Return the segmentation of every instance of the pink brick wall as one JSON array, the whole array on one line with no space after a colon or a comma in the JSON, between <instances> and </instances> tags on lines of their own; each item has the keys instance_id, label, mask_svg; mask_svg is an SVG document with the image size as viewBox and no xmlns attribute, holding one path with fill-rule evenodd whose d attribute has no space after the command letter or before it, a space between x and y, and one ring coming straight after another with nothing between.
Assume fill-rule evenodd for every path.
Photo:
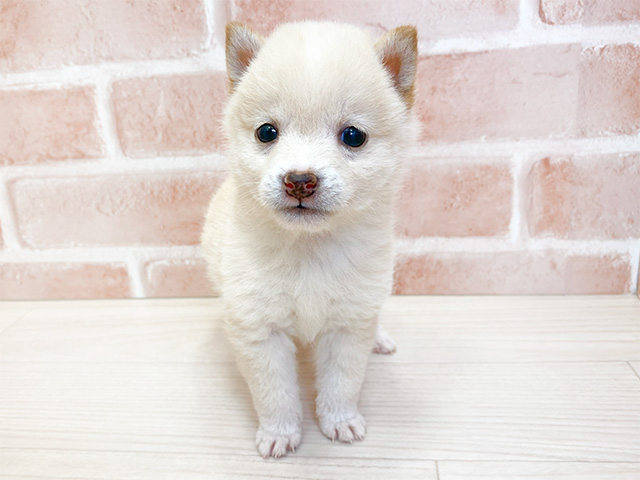
<instances>
[{"instance_id":1,"label":"pink brick wall","mask_svg":"<svg viewBox=\"0 0 640 480\"><path fill-rule=\"evenodd\" d=\"M422 125L420 143L410 154L408 184L399 206L399 258L395 284L397 293L494 294L581 294L638 292L640 253L640 2L636 0L405 0L399 1L213 0L67 1L5 0L0 3L0 299L189 296L210 293L197 241L206 202L225 174L219 118L226 99L223 42L225 22L233 19L248 22L265 35L281 21L323 17L360 24L377 35L394 26L409 23L418 26L420 55L416 109Z\"/></svg>"}]
</instances>

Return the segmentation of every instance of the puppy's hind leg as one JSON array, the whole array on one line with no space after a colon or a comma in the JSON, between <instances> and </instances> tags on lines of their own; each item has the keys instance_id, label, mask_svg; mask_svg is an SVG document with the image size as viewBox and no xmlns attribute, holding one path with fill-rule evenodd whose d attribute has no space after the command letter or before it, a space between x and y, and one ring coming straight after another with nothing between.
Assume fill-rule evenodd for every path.
<instances>
[{"instance_id":1,"label":"puppy's hind leg","mask_svg":"<svg viewBox=\"0 0 640 480\"><path fill-rule=\"evenodd\" d=\"M297 365L295 355L296 346L284 332L273 332L266 340L259 342L243 342L230 335L230 339L235 349L239 367L251 391L253 402L259 421L259 427L256 434L256 445L259 453L264 457L280 457L291 451L295 451L301 440L302 407L300 399L300 392L297 377Z\"/></svg>"},{"instance_id":2,"label":"puppy's hind leg","mask_svg":"<svg viewBox=\"0 0 640 480\"><path fill-rule=\"evenodd\" d=\"M395 343L391 337L387 334L382 325L378 324L377 327L374 346L373 349L373 353L380 354L391 354L395 353L396 349Z\"/></svg>"},{"instance_id":3,"label":"puppy's hind leg","mask_svg":"<svg viewBox=\"0 0 640 480\"><path fill-rule=\"evenodd\" d=\"M319 426L324 435L331 439L350 443L364 438L366 430L366 424L357 407L358 400L366 369L367 361L370 354L374 335L374 325L366 331L351 332L344 330L325 332L318 340L315 346L316 380L317 386L316 412L319 420Z\"/></svg>"}]
</instances>

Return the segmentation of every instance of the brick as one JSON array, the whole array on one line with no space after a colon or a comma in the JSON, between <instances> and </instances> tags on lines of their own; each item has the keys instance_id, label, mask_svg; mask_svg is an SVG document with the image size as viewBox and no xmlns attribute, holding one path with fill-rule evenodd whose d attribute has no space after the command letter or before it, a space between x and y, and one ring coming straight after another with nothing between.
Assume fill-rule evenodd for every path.
<instances>
[{"instance_id":1,"label":"brick","mask_svg":"<svg viewBox=\"0 0 640 480\"><path fill-rule=\"evenodd\" d=\"M511 216L511 203L513 180L508 166L503 162L499 164L469 164L459 163L454 159L449 159L443 164L431 164L427 161L416 162L412 165L400 198L398 208L398 230L401 235L412 237L430 236L443 237L486 236L503 235L508 232Z\"/></svg>"},{"instance_id":2,"label":"brick","mask_svg":"<svg viewBox=\"0 0 640 480\"><path fill-rule=\"evenodd\" d=\"M159 260L148 263L145 267L148 289L148 295L152 297L204 297L218 295L218 291L211 286L207 278L205 264L203 260Z\"/></svg>"},{"instance_id":3,"label":"brick","mask_svg":"<svg viewBox=\"0 0 640 480\"><path fill-rule=\"evenodd\" d=\"M428 253L421 255L402 255L398 261L395 277L395 293L402 294L620 294L629 293L631 268L628 256L615 254L591 255L577 255L561 251L522 251L518 252L478 253L464 252L452 253L448 252Z\"/></svg>"},{"instance_id":4,"label":"brick","mask_svg":"<svg viewBox=\"0 0 640 480\"><path fill-rule=\"evenodd\" d=\"M143 175L59 178L21 179L12 183L10 188L18 218L18 226L22 241L29 246L39 248L114 245L194 245L198 243L201 225L210 196L220 182L220 177L209 173L169 173Z\"/></svg>"},{"instance_id":5,"label":"brick","mask_svg":"<svg viewBox=\"0 0 640 480\"><path fill-rule=\"evenodd\" d=\"M460 140L495 139L548 138L574 136L576 131L576 115L578 91L578 64L580 60L580 48L576 45L551 45L486 52L428 56L420 59L417 79L418 91L416 109L423 126L422 138L426 140L456 141Z\"/></svg>"},{"instance_id":6,"label":"brick","mask_svg":"<svg viewBox=\"0 0 640 480\"><path fill-rule=\"evenodd\" d=\"M107 1L75 0L44 2L33 0L3 0L0 6L0 71L7 72L46 68L56 68L64 65L152 58L180 58L201 52L207 33L203 2L199 0L159 0L149 1L111 0Z\"/></svg>"},{"instance_id":7,"label":"brick","mask_svg":"<svg viewBox=\"0 0 640 480\"><path fill-rule=\"evenodd\" d=\"M4 263L0 265L0 299L7 300L69 299L108 298L121 298L130 296L129 277L126 267L116 264L43 263L23 264Z\"/></svg>"},{"instance_id":8,"label":"brick","mask_svg":"<svg viewBox=\"0 0 640 480\"><path fill-rule=\"evenodd\" d=\"M0 91L0 159L0 165L12 165L31 164L57 161L95 158L102 156L102 143L97 129L96 110L93 89L86 87L55 90L18 90Z\"/></svg>"},{"instance_id":9,"label":"brick","mask_svg":"<svg viewBox=\"0 0 640 480\"><path fill-rule=\"evenodd\" d=\"M601 136L613 134L635 134L640 132L640 47L627 44L625 45L613 45L588 49L583 52L583 60L580 67L580 86L578 112L580 134L587 136Z\"/></svg>"},{"instance_id":10,"label":"brick","mask_svg":"<svg viewBox=\"0 0 640 480\"><path fill-rule=\"evenodd\" d=\"M612 23L634 21L640 20L640 2L637 0L540 0L539 10L541 20L548 24L556 25L580 23L587 25L602 23Z\"/></svg>"},{"instance_id":11,"label":"brick","mask_svg":"<svg viewBox=\"0 0 640 480\"><path fill-rule=\"evenodd\" d=\"M531 236L553 237L565 239L615 239L640 238L640 203L637 196L640 191L640 153L633 154L546 158L541 160L534 165L528 176L528 209L529 231Z\"/></svg>"},{"instance_id":12,"label":"brick","mask_svg":"<svg viewBox=\"0 0 640 480\"><path fill-rule=\"evenodd\" d=\"M311 19L321 19L353 23L369 28L378 34L400 25L408 24L417 26L420 39L431 39L463 35L474 32L507 30L516 27L518 20L518 0L465 0L430 2L415 0L404 0L399 4L395 2L376 2L374 6L370 0L352 0L347 4L341 0L333 0L313 2L306 0L236 0L233 18L249 24L264 36L273 30L281 22Z\"/></svg>"},{"instance_id":13,"label":"brick","mask_svg":"<svg viewBox=\"0 0 640 480\"><path fill-rule=\"evenodd\" d=\"M581 20L584 9L584 5L583 0L540 0L539 9L540 17L543 22L549 24L562 24L575 23Z\"/></svg>"},{"instance_id":14,"label":"brick","mask_svg":"<svg viewBox=\"0 0 640 480\"><path fill-rule=\"evenodd\" d=\"M125 154L134 157L149 157L157 155L186 154L200 154L209 153L220 149L223 139L221 128L221 120L226 99L226 75L222 73L212 74L142 78L137 78L116 82L113 86L113 105L120 142Z\"/></svg>"}]
</instances>

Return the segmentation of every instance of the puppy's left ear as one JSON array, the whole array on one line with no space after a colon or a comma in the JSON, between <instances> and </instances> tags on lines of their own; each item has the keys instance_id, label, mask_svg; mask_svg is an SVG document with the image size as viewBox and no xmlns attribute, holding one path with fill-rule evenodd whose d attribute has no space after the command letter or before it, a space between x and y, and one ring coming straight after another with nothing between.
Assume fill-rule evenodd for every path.
<instances>
[{"instance_id":1,"label":"puppy's left ear","mask_svg":"<svg viewBox=\"0 0 640 480\"><path fill-rule=\"evenodd\" d=\"M375 47L379 60L390 75L396 89L401 96L408 108L412 107L414 100L415 80L418 60L417 43L417 30L412 26L402 26L388 32L384 35L376 42Z\"/></svg>"},{"instance_id":2,"label":"puppy's left ear","mask_svg":"<svg viewBox=\"0 0 640 480\"><path fill-rule=\"evenodd\" d=\"M263 38L248 27L238 22L232 22L226 25L226 62L229 81L229 88L232 93L237 84L245 74L251 62L259 52L264 42Z\"/></svg>"}]
</instances>

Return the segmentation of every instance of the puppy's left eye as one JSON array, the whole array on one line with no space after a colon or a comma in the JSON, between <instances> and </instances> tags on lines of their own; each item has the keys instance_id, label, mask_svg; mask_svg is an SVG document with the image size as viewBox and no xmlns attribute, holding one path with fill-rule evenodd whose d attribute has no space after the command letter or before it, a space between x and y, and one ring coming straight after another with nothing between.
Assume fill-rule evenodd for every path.
<instances>
[{"instance_id":1,"label":"puppy's left eye","mask_svg":"<svg viewBox=\"0 0 640 480\"><path fill-rule=\"evenodd\" d=\"M349 126L342 131L341 137L341 141L345 144L353 148L359 147L363 145L366 139L366 134L357 128L353 126Z\"/></svg>"}]
</instances>

